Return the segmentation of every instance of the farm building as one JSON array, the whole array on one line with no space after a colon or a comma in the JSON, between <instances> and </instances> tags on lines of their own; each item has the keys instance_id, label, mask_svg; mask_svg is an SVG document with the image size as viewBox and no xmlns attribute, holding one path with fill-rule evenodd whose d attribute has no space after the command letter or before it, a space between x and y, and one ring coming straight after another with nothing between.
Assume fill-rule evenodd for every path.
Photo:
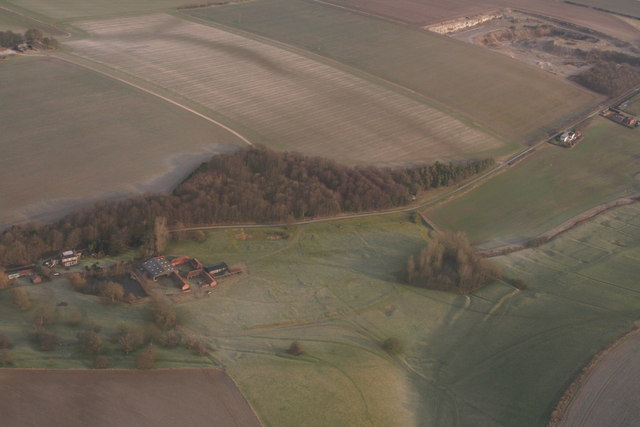
<instances>
[{"instance_id":1,"label":"farm building","mask_svg":"<svg viewBox=\"0 0 640 427\"><path fill-rule=\"evenodd\" d=\"M175 268L169 260L162 256L149 259L142 264L142 267L147 273L152 280L156 281L159 277L168 276L175 272Z\"/></svg>"},{"instance_id":2,"label":"farm building","mask_svg":"<svg viewBox=\"0 0 640 427\"><path fill-rule=\"evenodd\" d=\"M6 270L5 273L9 280L15 279L26 276L30 276L35 274L34 265L33 264L25 266L18 267Z\"/></svg>"},{"instance_id":3,"label":"farm building","mask_svg":"<svg viewBox=\"0 0 640 427\"><path fill-rule=\"evenodd\" d=\"M80 253L72 250L67 250L69 251L64 251L60 254L59 258L60 262L64 267L68 267L76 265L79 263L80 255Z\"/></svg>"},{"instance_id":4,"label":"farm building","mask_svg":"<svg viewBox=\"0 0 640 427\"><path fill-rule=\"evenodd\" d=\"M205 271L213 276L219 276L224 275L229 273L229 269L227 264L225 262L222 262L208 266L204 268Z\"/></svg>"}]
</instances>

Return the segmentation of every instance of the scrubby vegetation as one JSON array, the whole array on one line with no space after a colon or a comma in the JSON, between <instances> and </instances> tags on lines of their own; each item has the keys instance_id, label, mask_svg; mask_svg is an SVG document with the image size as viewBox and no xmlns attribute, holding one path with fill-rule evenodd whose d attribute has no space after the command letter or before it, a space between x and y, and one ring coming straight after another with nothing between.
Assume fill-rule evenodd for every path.
<instances>
[{"instance_id":1,"label":"scrubby vegetation","mask_svg":"<svg viewBox=\"0 0 640 427\"><path fill-rule=\"evenodd\" d=\"M617 96L630 88L640 84L640 71L636 68L626 63L603 62L599 62L588 70L571 78L576 82L594 91L610 96Z\"/></svg>"},{"instance_id":2,"label":"scrubby vegetation","mask_svg":"<svg viewBox=\"0 0 640 427\"><path fill-rule=\"evenodd\" d=\"M293 341L287 350L287 354L288 353L292 355L297 356L304 354L304 351L299 341Z\"/></svg>"},{"instance_id":3,"label":"scrubby vegetation","mask_svg":"<svg viewBox=\"0 0 640 427\"><path fill-rule=\"evenodd\" d=\"M20 264L65 247L74 248L87 248L94 253L117 254L129 248L139 248L145 255L155 253L166 246L167 227L216 223L289 221L298 219L391 208L406 205L419 193L430 189L454 184L485 170L495 163L492 159L479 160L456 164L436 163L430 166L396 169L346 167L329 160L292 153L279 153L263 148L249 148L230 154L216 156L202 165L169 195L155 195L114 202L102 202L49 225L29 225L7 229L0 238L0 265Z\"/></svg>"},{"instance_id":4,"label":"scrubby vegetation","mask_svg":"<svg viewBox=\"0 0 640 427\"><path fill-rule=\"evenodd\" d=\"M0 47L15 49L19 49L24 44L26 48L34 48L55 49L59 46L57 40L51 37L45 37L41 31L37 29L29 29L24 34L16 33L9 31L0 31Z\"/></svg>"},{"instance_id":5,"label":"scrubby vegetation","mask_svg":"<svg viewBox=\"0 0 640 427\"><path fill-rule=\"evenodd\" d=\"M466 236L460 232L446 231L435 236L429 243L418 255L410 257L403 272L404 280L410 284L431 289L439 290L461 294L468 294L501 277L499 270L487 260L474 251Z\"/></svg>"}]
</instances>

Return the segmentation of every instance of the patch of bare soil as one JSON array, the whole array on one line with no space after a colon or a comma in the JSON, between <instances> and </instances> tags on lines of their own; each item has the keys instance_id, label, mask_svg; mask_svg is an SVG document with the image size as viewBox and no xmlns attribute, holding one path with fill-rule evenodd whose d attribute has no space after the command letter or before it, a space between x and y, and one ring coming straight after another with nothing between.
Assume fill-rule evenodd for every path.
<instances>
[{"instance_id":1,"label":"patch of bare soil","mask_svg":"<svg viewBox=\"0 0 640 427\"><path fill-rule=\"evenodd\" d=\"M209 368L141 371L127 370L42 370L0 369L0 403L1 425L7 427L42 426L56 427L93 426L99 427L146 426L164 427L183 426L213 426L248 427L261 425L257 417L232 380L222 369Z\"/></svg>"},{"instance_id":2,"label":"patch of bare soil","mask_svg":"<svg viewBox=\"0 0 640 427\"><path fill-rule=\"evenodd\" d=\"M487 14L476 17L467 17L457 21L450 21L448 35L457 39L492 49L562 77L569 77L584 72L603 59L608 59L616 55L626 58L640 58L640 50L632 44L593 30L588 28L540 15L513 10L504 10L499 13ZM464 25L468 23L478 23L472 26ZM432 29L434 25L427 28Z\"/></svg>"}]
</instances>

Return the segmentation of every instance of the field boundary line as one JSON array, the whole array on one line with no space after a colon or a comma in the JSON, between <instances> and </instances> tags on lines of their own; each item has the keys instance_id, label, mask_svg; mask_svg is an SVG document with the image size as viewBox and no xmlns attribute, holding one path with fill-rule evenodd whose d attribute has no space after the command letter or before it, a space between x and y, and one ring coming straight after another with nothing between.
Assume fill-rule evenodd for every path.
<instances>
[{"instance_id":1,"label":"field boundary line","mask_svg":"<svg viewBox=\"0 0 640 427\"><path fill-rule=\"evenodd\" d=\"M32 55L44 57L54 58L89 70L125 84L139 90L159 98L174 105L200 117L226 130L250 146L256 146L245 137L233 129L216 120L201 113L185 105L139 85L90 66L76 61L72 59L56 55Z\"/></svg>"},{"instance_id":2,"label":"field boundary line","mask_svg":"<svg viewBox=\"0 0 640 427\"><path fill-rule=\"evenodd\" d=\"M613 201L596 206L580 213L570 218L559 225L539 235L529 239L520 244L510 244L491 249L479 250L478 254L487 258L506 255L526 249L533 248L549 242L561 235L581 225L585 222L601 215L611 210L619 207L631 205L640 201L640 193L632 196L621 197Z\"/></svg>"}]
</instances>

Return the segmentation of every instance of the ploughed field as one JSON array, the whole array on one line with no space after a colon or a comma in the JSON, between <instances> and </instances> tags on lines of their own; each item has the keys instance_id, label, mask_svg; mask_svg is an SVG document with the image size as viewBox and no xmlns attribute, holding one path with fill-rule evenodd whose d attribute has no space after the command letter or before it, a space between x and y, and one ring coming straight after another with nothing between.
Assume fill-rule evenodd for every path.
<instances>
[{"instance_id":1,"label":"ploughed field","mask_svg":"<svg viewBox=\"0 0 640 427\"><path fill-rule=\"evenodd\" d=\"M396 0L392 1L378 0L327 0L326 2L332 4L373 15L418 26L423 26L450 20L478 15L500 9L509 8L519 9L560 19L596 30L627 41L635 41L638 37L638 32L630 25L619 18L607 13L588 8L576 6L557 0L440 0ZM602 7L611 10L626 10L636 4L635 0L622 0L618 2L603 0L577 0L576 3L593 4L599 3L608 5ZM613 2L616 6L610 6Z\"/></svg>"},{"instance_id":2,"label":"ploughed field","mask_svg":"<svg viewBox=\"0 0 640 427\"><path fill-rule=\"evenodd\" d=\"M640 155L640 145L637 131L626 128L598 116L584 131L583 140L573 149L547 145L521 162L455 199L430 209L427 213L434 222L442 227L465 231L474 243L486 246L495 246L501 243L512 243L536 236L589 209L620 197L635 195L640 192L640 170L633 160Z\"/></svg>"},{"instance_id":3,"label":"ploughed field","mask_svg":"<svg viewBox=\"0 0 640 427\"><path fill-rule=\"evenodd\" d=\"M467 117L509 139L520 142L541 136L553 126L593 105L600 97L532 67L514 61L508 57L435 34L351 12L332 6L304 0L260 0L189 11L190 15L250 32L318 54L412 90L434 104Z\"/></svg>"},{"instance_id":4,"label":"ploughed field","mask_svg":"<svg viewBox=\"0 0 640 427\"><path fill-rule=\"evenodd\" d=\"M134 425L175 426L179 425L200 426L240 427L261 426L260 422L233 382L224 371L214 368L194 369L140 371L128 370L36 370L6 369L0 370L0 391L4 397L0 403L0 411L3 415L2 425L6 427L19 427L33 425L62 426L67 427L90 425L100 427Z\"/></svg>"},{"instance_id":5,"label":"ploughed field","mask_svg":"<svg viewBox=\"0 0 640 427\"><path fill-rule=\"evenodd\" d=\"M496 150L504 152L505 144L500 140L430 106L388 89L295 53L215 28L161 14L76 23L91 34L90 38L69 43L76 53L147 81L206 107L220 120L250 139L276 148L333 158L346 163L392 164L450 159L493 154Z\"/></svg>"},{"instance_id":6,"label":"ploughed field","mask_svg":"<svg viewBox=\"0 0 640 427\"><path fill-rule=\"evenodd\" d=\"M640 334L636 333L619 342L603 359L598 361L594 368L582 380L563 418L556 426L563 427L598 427L607 425L621 427L634 427L640 418L640 407L637 403L637 397L640 393Z\"/></svg>"},{"instance_id":7,"label":"ploughed field","mask_svg":"<svg viewBox=\"0 0 640 427\"><path fill-rule=\"evenodd\" d=\"M245 144L240 139L220 127L160 99L97 73L54 58L31 57L17 58L0 64L0 130L0 149L0 223L11 223L42 214L53 215L62 213L83 200L101 196L129 194L146 190L165 190L172 186L201 161L208 158L215 151ZM154 180L173 171L165 180Z\"/></svg>"}]
</instances>

